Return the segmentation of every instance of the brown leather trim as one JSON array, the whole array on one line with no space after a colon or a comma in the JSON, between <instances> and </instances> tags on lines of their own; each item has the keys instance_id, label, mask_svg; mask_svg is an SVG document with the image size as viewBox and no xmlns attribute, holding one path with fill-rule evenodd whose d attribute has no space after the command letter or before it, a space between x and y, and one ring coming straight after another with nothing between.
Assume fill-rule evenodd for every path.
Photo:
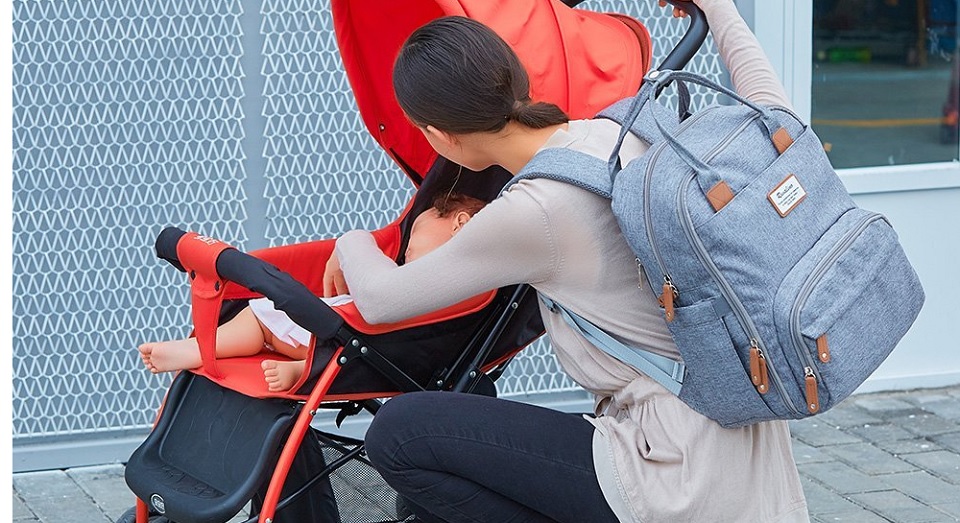
<instances>
[{"instance_id":1,"label":"brown leather trim","mask_svg":"<svg viewBox=\"0 0 960 523\"><path fill-rule=\"evenodd\" d=\"M794 142L788 131L784 128L780 127L772 136L772 141L779 154L783 154Z\"/></svg>"},{"instance_id":2,"label":"brown leather trim","mask_svg":"<svg viewBox=\"0 0 960 523\"><path fill-rule=\"evenodd\" d=\"M734 194L727 183L725 181L721 180L710 189L706 194L708 200L716 212L718 212L730 202L734 198Z\"/></svg>"},{"instance_id":3,"label":"brown leather trim","mask_svg":"<svg viewBox=\"0 0 960 523\"><path fill-rule=\"evenodd\" d=\"M809 412L813 414L817 413L820 409L818 394L817 384L815 376L809 373L805 378L807 407Z\"/></svg>"},{"instance_id":4,"label":"brown leather trim","mask_svg":"<svg viewBox=\"0 0 960 523\"><path fill-rule=\"evenodd\" d=\"M660 305L664 308L665 318L667 322L672 322L675 314L674 301L675 296L673 287L668 283L664 283L661 295L659 299Z\"/></svg>"},{"instance_id":5,"label":"brown leather trim","mask_svg":"<svg viewBox=\"0 0 960 523\"><path fill-rule=\"evenodd\" d=\"M826 333L817 338L816 342L818 357L821 362L826 363L830 361L831 357L829 346L827 340Z\"/></svg>"}]
</instances>

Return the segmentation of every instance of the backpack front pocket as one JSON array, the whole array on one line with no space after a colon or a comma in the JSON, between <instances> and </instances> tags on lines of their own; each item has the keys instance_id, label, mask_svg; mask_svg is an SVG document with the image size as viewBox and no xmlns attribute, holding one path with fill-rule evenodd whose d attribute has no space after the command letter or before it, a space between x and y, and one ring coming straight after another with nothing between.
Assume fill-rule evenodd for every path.
<instances>
[{"instance_id":1,"label":"backpack front pocket","mask_svg":"<svg viewBox=\"0 0 960 523\"><path fill-rule=\"evenodd\" d=\"M811 413L828 409L847 396L880 365L915 319L923 300L923 293L918 279L898 242L895 232L882 215L859 209L852 209L844 214L817 242L784 278L777 293L774 307L777 336L785 354L797 356L790 359L798 393L804 397Z\"/></svg>"},{"instance_id":2,"label":"backpack front pocket","mask_svg":"<svg viewBox=\"0 0 960 523\"><path fill-rule=\"evenodd\" d=\"M746 369L749 364L745 356L740 358L725 324L717 311L717 300L723 299L717 297L706 299L691 305L677 308L675 320L668 325L688 370L679 397L696 410L726 427L735 427L771 419L776 417L753 385ZM727 320L736 323L731 312Z\"/></svg>"}]
</instances>

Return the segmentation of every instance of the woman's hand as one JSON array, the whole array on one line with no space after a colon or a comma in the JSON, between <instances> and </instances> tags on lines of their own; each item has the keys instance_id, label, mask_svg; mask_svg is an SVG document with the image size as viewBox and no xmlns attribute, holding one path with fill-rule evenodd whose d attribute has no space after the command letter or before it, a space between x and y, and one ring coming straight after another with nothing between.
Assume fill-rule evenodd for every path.
<instances>
[{"instance_id":1,"label":"woman's hand","mask_svg":"<svg viewBox=\"0 0 960 523\"><path fill-rule=\"evenodd\" d=\"M323 279L323 297L330 297L342 294L348 294L349 291L336 253L332 252L326 264Z\"/></svg>"},{"instance_id":2,"label":"woman's hand","mask_svg":"<svg viewBox=\"0 0 960 523\"><path fill-rule=\"evenodd\" d=\"M673 9L673 18L682 18L687 16L686 12L682 9L674 6ZM669 4L664 0L659 0L660 7L665 7ZM689 0L682 0L685 1L691 1Z\"/></svg>"},{"instance_id":3,"label":"woman's hand","mask_svg":"<svg viewBox=\"0 0 960 523\"><path fill-rule=\"evenodd\" d=\"M693 4L706 12L704 6L705 4L714 5L720 2L722 0L678 0L682 2ZM687 16L687 13L681 8L673 7L673 16L676 18L682 18ZM665 7L669 4L664 0L659 0L659 4L661 7ZM726 0L727 2L731 2L733 0Z\"/></svg>"}]
</instances>

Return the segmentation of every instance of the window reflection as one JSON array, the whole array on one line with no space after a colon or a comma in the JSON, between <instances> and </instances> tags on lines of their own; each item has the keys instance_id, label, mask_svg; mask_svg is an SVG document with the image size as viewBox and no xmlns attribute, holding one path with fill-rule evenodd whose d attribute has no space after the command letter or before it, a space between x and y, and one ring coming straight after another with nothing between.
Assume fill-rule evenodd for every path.
<instances>
[{"instance_id":1,"label":"window reflection","mask_svg":"<svg viewBox=\"0 0 960 523\"><path fill-rule=\"evenodd\" d=\"M960 155L958 136L958 98L960 91L960 51L957 25L959 0L814 0L812 123L837 168L924 163L957 160Z\"/></svg>"}]
</instances>

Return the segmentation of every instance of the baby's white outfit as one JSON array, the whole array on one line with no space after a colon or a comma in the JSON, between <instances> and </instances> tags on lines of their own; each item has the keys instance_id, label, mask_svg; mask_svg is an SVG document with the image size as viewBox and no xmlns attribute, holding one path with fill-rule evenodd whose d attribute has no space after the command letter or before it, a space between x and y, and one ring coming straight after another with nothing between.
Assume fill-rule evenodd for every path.
<instances>
[{"instance_id":1,"label":"baby's white outfit","mask_svg":"<svg viewBox=\"0 0 960 523\"><path fill-rule=\"evenodd\" d=\"M248 306L263 327L270 331L277 340L292 346L300 345L309 347L312 335L309 331L292 321L286 313L276 309L273 302L267 298L258 298L249 300ZM352 302L352 297L347 294L326 298L320 298L331 307Z\"/></svg>"}]
</instances>

